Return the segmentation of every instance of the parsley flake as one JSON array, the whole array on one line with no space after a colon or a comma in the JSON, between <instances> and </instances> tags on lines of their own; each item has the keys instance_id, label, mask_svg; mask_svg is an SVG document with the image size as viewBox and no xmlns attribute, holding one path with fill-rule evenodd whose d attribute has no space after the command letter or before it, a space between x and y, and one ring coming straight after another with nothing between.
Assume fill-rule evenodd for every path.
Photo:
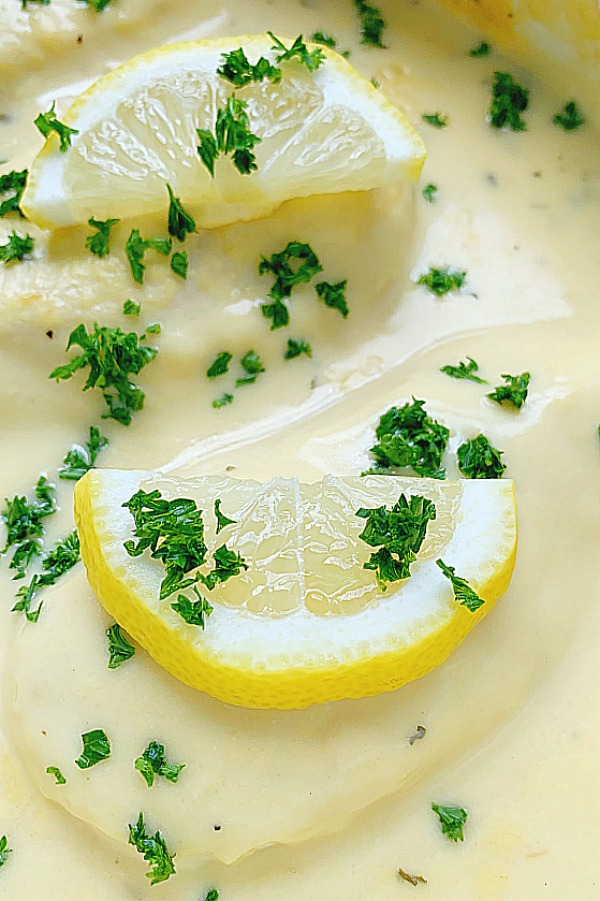
<instances>
[{"instance_id":1,"label":"parsley flake","mask_svg":"<svg viewBox=\"0 0 600 901\"><path fill-rule=\"evenodd\" d=\"M441 464L443 453L448 443L449 429L430 417L424 408L425 401L413 398L413 403L406 403L402 408L392 407L381 417L376 430L377 443L369 450L375 457L377 466L375 472L381 472L390 467L411 468L420 476L441 479L445 478L445 470Z\"/></svg>"},{"instance_id":2,"label":"parsley flake","mask_svg":"<svg viewBox=\"0 0 600 901\"><path fill-rule=\"evenodd\" d=\"M576 130L582 127L586 122L586 118L581 112L576 102L572 100L566 103L562 109L553 118L554 124L560 126L566 131Z\"/></svg>"},{"instance_id":3,"label":"parsley flake","mask_svg":"<svg viewBox=\"0 0 600 901\"><path fill-rule=\"evenodd\" d=\"M518 409L522 407L526 400L528 393L528 388L530 380L530 372L525 372L519 375L513 376L509 374L501 374L501 378L505 380L505 385L498 386L491 392L486 395L500 405L506 402L511 404Z\"/></svg>"},{"instance_id":4,"label":"parsley flake","mask_svg":"<svg viewBox=\"0 0 600 901\"><path fill-rule=\"evenodd\" d=\"M246 111L248 104L233 94L227 99L225 107L217 110L214 136L208 129L196 129L199 142L197 150L202 162L214 178L216 161L220 155L231 156L234 166L241 175L249 175L258 168L253 148L263 140L250 130L250 122Z\"/></svg>"},{"instance_id":5,"label":"parsley flake","mask_svg":"<svg viewBox=\"0 0 600 901\"><path fill-rule=\"evenodd\" d=\"M282 74L280 69L272 64L265 58L261 56L256 64L250 64L242 47L237 49L221 55L221 66L217 70L217 74L238 88L242 88L253 82L262 82L265 78L276 84L281 81Z\"/></svg>"},{"instance_id":6,"label":"parsley flake","mask_svg":"<svg viewBox=\"0 0 600 901\"><path fill-rule=\"evenodd\" d=\"M287 348L284 354L284 359L288 360L296 358L301 355L305 355L312 358L312 350L311 345L307 342L302 340L288 339L287 344Z\"/></svg>"},{"instance_id":7,"label":"parsley flake","mask_svg":"<svg viewBox=\"0 0 600 901\"><path fill-rule=\"evenodd\" d=\"M237 379L236 384L237 387L248 384L252 384L256 381L258 374L265 371L259 356L253 350L249 350L241 360L241 364L247 375Z\"/></svg>"},{"instance_id":8,"label":"parsley flake","mask_svg":"<svg viewBox=\"0 0 600 901\"><path fill-rule=\"evenodd\" d=\"M337 41L329 34L325 33L321 31L317 31L312 34L310 39L312 42L321 44L322 46L326 46L333 49L337 46Z\"/></svg>"},{"instance_id":9,"label":"parsley flake","mask_svg":"<svg viewBox=\"0 0 600 901\"><path fill-rule=\"evenodd\" d=\"M158 349L140 345L140 337L133 332L126 334L119 328L101 327L94 323L93 331L88 333L84 324L80 324L69 336L66 351L76 345L84 351L65 365L56 368L51 372L49 378L60 380L70 379L79 369L89 368L89 372L83 391L97 387L101 389L109 412L104 414L102 418L112 418L124 425L130 425L132 414L144 408L145 392L130 381L129 375L136 375L156 357Z\"/></svg>"},{"instance_id":10,"label":"parsley flake","mask_svg":"<svg viewBox=\"0 0 600 901\"><path fill-rule=\"evenodd\" d=\"M156 322L148 325L146 331L148 334L157 335L161 333L162 328L160 323Z\"/></svg>"},{"instance_id":11,"label":"parsley flake","mask_svg":"<svg viewBox=\"0 0 600 901\"><path fill-rule=\"evenodd\" d=\"M479 366L475 360L467 356L466 361L460 361L456 366L448 364L440 368L440 372L444 373L453 378L470 380L477 383L484 384L488 381L474 374L479 370Z\"/></svg>"},{"instance_id":12,"label":"parsley flake","mask_svg":"<svg viewBox=\"0 0 600 901\"><path fill-rule=\"evenodd\" d=\"M80 559L80 546L77 531L73 530L66 538L58 541L54 547L42 558L42 572L34 575L28 585L22 585L15 596L19 599L12 608L12 612L24 612L28 621L37 623L41 611L43 602L40 603L36 609L32 610L31 605L34 599L43 588L54 585L58 579L76 565Z\"/></svg>"},{"instance_id":13,"label":"parsley flake","mask_svg":"<svg viewBox=\"0 0 600 901\"><path fill-rule=\"evenodd\" d=\"M492 49L490 44L483 40L480 43L472 47L468 52L468 56L474 58L485 57L489 55Z\"/></svg>"},{"instance_id":14,"label":"parsley flake","mask_svg":"<svg viewBox=\"0 0 600 901\"><path fill-rule=\"evenodd\" d=\"M33 249L34 241L32 237L28 234L24 236L19 235L13 230L8 237L8 242L0 246L0 261L9 264L17 261L21 261L30 255Z\"/></svg>"},{"instance_id":15,"label":"parsley flake","mask_svg":"<svg viewBox=\"0 0 600 901\"><path fill-rule=\"evenodd\" d=\"M3 835L0 839L0 867L4 866L8 859L8 854L12 853L12 849L8 848L8 840L6 835Z\"/></svg>"},{"instance_id":16,"label":"parsley flake","mask_svg":"<svg viewBox=\"0 0 600 901\"><path fill-rule=\"evenodd\" d=\"M213 555L215 565L213 570L205 575L199 574L199 578L209 590L213 590L217 584L222 583L235 576L239 575L242 570L247 570L248 566L240 555L229 549L225 543L216 550Z\"/></svg>"},{"instance_id":17,"label":"parsley flake","mask_svg":"<svg viewBox=\"0 0 600 901\"><path fill-rule=\"evenodd\" d=\"M215 359L206 371L207 378L215 378L228 372L229 364L232 359L233 355L227 351L223 351L218 353Z\"/></svg>"},{"instance_id":18,"label":"parsley flake","mask_svg":"<svg viewBox=\"0 0 600 901\"><path fill-rule=\"evenodd\" d=\"M66 784L66 779L59 768L55 766L48 766L45 772L50 775L54 776L56 785L61 785Z\"/></svg>"},{"instance_id":19,"label":"parsley flake","mask_svg":"<svg viewBox=\"0 0 600 901\"><path fill-rule=\"evenodd\" d=\"M506 465L500 459L503 453L492 446L484 435L480 434L475 438L467 441L460 446L457 451L458 467L465 476L472 479L495 479L500 478L506 469Z\"/></svg>"},{"instance_id":20,"label":"parsley flake","mask_svg":"<svg viewBox=\"0 0 600 901\"><path fill-rule=\"evenodd\" d=\"M232 519L231 519L221 512L220 507L221 503L221 499L216 499L214 503L214 509L215 517L217 521L217 525L216 534L219 534L221 530L229 525L238 523Z\"/></svg>"},{"instance_id":21,"label":"parsley flake","mask_svg":"<svg viewBox=\"0 0 600 901\"><path fill-rule=\"evenodd\" d=\"M137 283L142 284L146 267L144 262L145 254L148 249L152 249L164 256L168 256L172 248L172 240L164 238L156 238L142 239L139 229L132 229L125 246L125 252L130 264L132 275L134 279Z\"/></svg>"},{"instance_id":22,"label":"parsley flake","mask_svg":"<svg viewBox=\"0 0 600 901\"><path fill-rule=\"evenodd\" d=\"M167 183L167 187L170 201L168 215L168 232L179 241L183 243L187 234L196 233L196 224L192 216L185 211L179 198L175 197L170 185Z\"/></svg>"},{"instance_id":23,"label":"parsley flake","mask_svg":"<svg viewBox=\"0 0 600 901\"><path fill-rule=\"evenodd\" d=\"M217 889L211 888L207 893L203 901L219 901L219 893Z\"/></svg>"},{"instance_id":24,"label":"parsley flake","mask_svg":"<svg viewBox=\"0 0 600 901\"><path fill-rule=\"evenodd\" d=\"M325 61L324 53L320 47L315 48L313 51L309 51L307 46L303 40L303 36L299 35L294 41L291 47L287 48L270 30L267 35L275 42L271 49L277 51L276 60L278 62L290 61L294 60L303 65L311 72L317 70Z\"/></svg>"},{"instance_id":25,"label":"parsley flake","mask_svg":"<svg viewBox=\"0 0 600 901\"><path fill-rule=\"evenodd\" d=\"M354 4L357 10L361 23L361 43L380 48L385 48L383 41L383 32L385 28L385 22L378 8L374 6L366 0L354 0Z\"/></svg>"},{"instance_id":26,"label":"parsley flake","mask_svg":"<svg viewBox=\"0 0 600 901\"><path fill-rule=\"evenodd\" d=\"M34 124L46 139L53 131L58 135L60 143L60 152L66 152L71 145L71 136L79 133L78 130L66 126L57 119L55 111L55 100L47 113L40 113L34 121Z\"/></svg>"},{"instance_id":27,"label":"parsley flake","mask_svg":"<svg viewBox=\"0 0 600 901\"><path fill-rule=\"evenodd\" d=\"M97 230L96 234L87 236L85 242L85 247L101 259L109 254L109 242L111 229L121 220L117 218L109 219L102 221L91 217L88 221L89 225Z\"/></svg>"},{"instance_id":28,"label":"parsley flake","mask_svg":"<svg viewBox=\"0 0 600 901\"><path fill-rule=\"evenodd\" d=\"M166 881L176 872L173 860L176 855L171 855L161 834L158 830L152 835L147 834L143 812L140 812L136 824L129 824L129 841L150 865L150 870L146 873L151 885Z\"/></svg>"},{"instance_id":29,"label":"parsley flake","mask_svg":"<svg viewBox=\"0 0 600 901\"><path fill-rule=\"evenodd\" d=\"M108 641L109 660L107 666L111 669L115 669L135 655L135 648L124 636L118 623L115 623L106 630L106 634Z\"/></svg>"},{"instance_id":30,"label":"parsley flake","mask_svg":"<svg viewBox=\"0 0 600 901\"><path fill-rule=\"evenodd\" d=\"M17 571L16 579L23 577L32 559L42 554L42 540L44 533L43 520L56 511L55 486L42 474L35 485L35 500L29 501L26 496L17 495L11 500L5 497L5 509L0 512L0 518L4 521L7 531L6 543L0 554L5 555L9 549L13 548L10 568Z\"/></svg>"},{"instance_id":31,"label":"parsley flake","mask_svg":"<svg viewBox=\"0 0 600 901\"><path fill-rule=\"evenodd\" d=\"M455 289L459 289L463 286L466 276L466 271L461 271L449 268L440 268L430 267L428 272L421 275L417 281L417 285L423 285L429 289L432 293L439 297L443 296Z\"/></svg>"},{"instance_id":32,"label":"parsley flake","mask_svg":"<svg viewBox=\"0 0 600 901\"><path fill-rule=\"evenodd\" d=\"M316 291L319 298L324 302L326 306L338 310L344 319L348 317L349 311L345 296L345 292L347 285L347 279L334 284L323 282L316 284Z\"/></svg>"},{"instance_id":33,"label":"parsley flake","mask_svg":"<svg viewBox=\"0 0 600 901\"><path fill-rule=\"evenodd\" d=\"M436 559L436 563L446 577L451 582L455 599L472 613L484 605L485 601L471 588L466 580L455 575L455 568L447 565L440 559Z\"/></svg>"},{"instance_id":34,"label":"parsley flake","mask_svg":"<svg viewBox=\"0 0 600 901\"><path fill-rule=\"evenodd\" d=\"M59 469L59 479L77 481L94 466L99 453L109 444L109 439L101 435L97 427L91 426L89 432L89 438L85 445L73 445L67 453L64 459L63 464Z\"/></svg>"},{"instance_id":35,"label":"parsley flake","mask_svg":"<svg viewBox=\"0 0 600 901\"><path fill-rule=\"evenodd\" d=\"M268 259L263 256L259 265L259 275L270 273L275 276L275 281L268 295L272 302L262 305L262 312L266 319L271 319L271 330L287 325L289 321L289 308L283 301L290 297L296 285L309 283L315 275L322 271L322 266L316 254L308 244L295 241L291 241L282 252L275 253Z\"/></svg>"},{"instance_id":36,"label":"parsley flake","mask_svg":"<svg viewBox=\"0 0 600 901\"><path fill-rule=\"evenodd\" d=\"M514 131L522 131L526 129L526 124L521 115L527 110L529 102L529 91L514 81L509 73L495 72L492 90L492 100L488 115L490 124L494 127L499 129L506 126Z\"/></svg>"},{"instance_id":37,"label":"parsley flake","mask_svg":"<svg viewBox=\"0 0 600 901\"><path fill-rule=\"evenodd\" d=\"M11 195L0 202L0 218L5 216L12 212L17 212L23 219L23 214L19 205L26 183L28 174L28 170L23 170L18 172L14 170L0 176L0 195Z\"/></svg>"},{"instance_id":38,"label":"parsley flake","mask_svg":"<svg viewBox=\"0 0 600 901\"><path fill-rule=\"evenodd\" d=\"M457 807L448 807L432 803L431 808L437 815L440 821L442 833L447 836L449 840L456 842L459 840L464 841L463 827L467 819L468 814L465 809Z\"/></svg>"},{"instance_id":39,"label":"parsley flake","mask_svg":"<svg viewBox=\"0 0 600 901\"><path fill-rule=\"evenodd\" d=\"M172 609L180 615L187 624L198 626L204 630L206 618L213 612L213 607L206 599L201 596L195 585L192 589L196 595L197 600L192 600L181 593L175 602L171 605Z\"/></svg>"},{"instance_id":40,"label":"parsley flake","mask_svg":"<svg viewBox=\"0 0 600 901\"><path fill-rule=\"evenodd\" d=\"M81 735L84 750L81 754L75 761L76 765L82 769L87 769L110 757L111 751L110 741L103 729L95 729Z\"/></svg>"},{"instance_id":41,"label":"parsley flake","mask_svg":"<svg viewBox=\"0 0 600 901\"><path fill-rule=\"evenodd\" d=\"M127 299L123 305L122 311L124 315L139 317L141 310L141 303L137 303L130 299Z\"/></svg>"},{"instance_id":42,"label":"parsley flake","mask_svg":"<svg viewBox=\"0 0 600 901\"><path fill-rule=\"evenodd\" d=\"M437 185L430 183L424 187L422 191L422 195L428 203L435 203L438 189Z\"/></svg>"},{"instance_id":43,"label":"parsley flake","mask_svg":"<svg viewBox=\"0 0 600 901\"><path fill-rule=\"evenodd\" d=\"M170 265L172 271L181 278L186 279L188 272L188 256L187 252L175 252L171 258Z\"/></svg>"},{"instance_id":44,"label":"parsley flake","mask_svg":"<svg viewBox=\"0 0 600 901\"><path fill-rule=\"evenodd\" d=\"M448 124L448 116L440 113L441 112L436 112L432 114L422 114L422 120L434 127L439 128L445 128Z\"/></svg>"},{"instance_id":45,"label":"parsley flake","mask_svg":"<svg viewBox=\"0 0 600 901\"><path fill-rule=\"evenodd\" d=\"M231 393L225 392L220 397L213 400L212 403L213 408L219 409L232 403L234 398Z\"/></svg>"},{"instance_id":46,"label":"parsley flake","mask_svg":"<svg viewBox=\"0 0 600 901\"><path fill-rule=\"evenodd\" d=\"M428 523L436 518L436 507L431 501L421 496L416 495L409 498L402 494L392 508L388 509L384 506L372 509L360 508L355 515L367 520L364 530L360 533L359 538L372 547L380 547L363 566L364 569L375 571L378 585L383 592L387 589L387 583L409 578L411 574L410 565L415 561L424 539Z\"/></svg>"},{"instance_id":47,"label":"parsley flake","mask_svg":"<svg viewBox=\"0 0 600 901\"><path fill-rule=\"evenodd\" d=\"M179 775L185 764L181 764L177 765L168 763L165 756L165 750L163 745L155 741L150 741L147 747L142 754L135 760L134 765L135 769L141 773L148 787L152 787L156 775L161 776L173 783L177 783Z\"/></svg>"},{"instance_id":48,"label":"parsley flake","mask_svg":"<svg viewBox=\"0 0 600 901\"><path fill-rule=\"evenodd\" d=\"M113 0L79 0L79 2L83 2L94 9L98 13L102 12Z\"/></svg>"}]
</instances>

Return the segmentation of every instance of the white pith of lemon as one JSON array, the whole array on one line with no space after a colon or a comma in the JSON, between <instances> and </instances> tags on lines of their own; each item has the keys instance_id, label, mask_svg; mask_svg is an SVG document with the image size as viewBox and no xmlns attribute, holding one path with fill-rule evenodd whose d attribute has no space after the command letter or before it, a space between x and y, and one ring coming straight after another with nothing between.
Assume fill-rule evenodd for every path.
<instances>
[{"instance_id":1,"label":"white pith of lemon","mask_svg":"<svg viewBox=\"0 0 600 901\"><path fill-rule=\"evenodd\" d=\"M508 480L441 481L377 476L358 478L327 478L313 486L278 477L265 484L216 476L181 480L141 471L91 470L75 487L75 515L89 582L104 608L167 670L182 681L225 702L251 708L291 709L339 699L363 697L395 689L440 665L490 609L509 585L516 554L516 514L513 483ZM211 591L202 591L214 608L204 630L188 624L171 607L176 595L161 601L158 593L165 569L146 552L140 558L128 556L123 543L133 536L133 519L123 505L141 486L146 492L159 488L165 498L192 497L205 512L206 542L210 552L223 543L243 556L250 569ZM391 584L384 593L377 587L374 574L362 567L372 550L358 536L365 522L355 515L357 508L394 504L402 492L426 496L436 504L437 519L431 523L410 579ZM456 602L450 584L434 561L441 556L486 602L474 614ZM237 521L216 536L212 507L216 497L221 499L223 513Z\"/></svg>"},{"instance_id":2,"label":"white pith of lemon","mask_svg":"<svg viewBox=\"0 0 600 901\"><path fill-rule=\"evenodd\" d=\"M366 190L399 181L418 179L425 156L424 144L403 115L341 56L324 47L325 63L313 73L294 61L282 63L283 76L279 85L266 81L237 89L236 96L247 101L251 130L263 140L255 149L259 170L249 175L238 174L229 158L217 160L214 180L198 158L196 128L214 130L216 111L235 88L216 74L223 54L242 46L252 63L263 55L274 63L273 40L266 35L250 35L169 45L135 57L91 85L59 119L77 131L67 152L60 152L57 134L51 134L33 163L20 207L38 225L54 228L86 223L89 218L128 218L162 211L168 205L167 182L197 217L200 227L211 227L264 215L286 200L320 194Z\"/></svg>"}]
</instances>

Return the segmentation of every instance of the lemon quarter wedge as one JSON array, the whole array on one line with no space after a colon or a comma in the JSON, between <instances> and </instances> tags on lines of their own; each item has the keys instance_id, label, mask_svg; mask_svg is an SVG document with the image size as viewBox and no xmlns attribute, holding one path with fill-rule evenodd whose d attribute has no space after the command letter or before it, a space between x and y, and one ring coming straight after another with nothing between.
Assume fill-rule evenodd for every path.
<instances>
[{"instance_id":1,"label":"lemon quarter wedge","mask_svg":"<svg viewBox=\"0 0 600 901\"><path fill-rule=\"evenodd\" d=\"M91 470L75 487L75 515L88 579L100 602L155 660L178 679L225 702L251 708L301 708L314 703L367 696L395 689L439 666L489 610L509 584L516 554L516 518L513 482L506 480L442 481L375 476L360 478L328 478L310 486L293 479L276 478L265 484L219 476L180 480L140 471ZM208 552L223 544L243 557L249 569L204 594L214 608L203 629L189 624L170 606L178 597L158 598L165 568L147 552L134 558L125 551L124 542L133 537L133 518L124 505L140 487L147 492L158 488L165 499L193 498L204 512ZM373 572L362 567L372 550L358 537L365 524L355 510L394 504L401 493L425 495L437 508L409 580L391 583L384 593L378 586ZM486 601L474 614L456 601L450 584L434 561L440 557ZM221 512L234 521L217 535L213 511L215 499L221 499Z\"/></svg>"},{"instance_id":2,"label":"lemon quarter wedge","mask_svg":"<svg viewBox=\"0 0 600 901\"><path fill-rule=\"evenodd\" d=\"M367 190L397 181L418 179L425 155L424 144L402 114L340 55L324 47L325 62L313 73L294 61L283 62L281 83L262 81L236 90L236 97L247 101L251 131L262 140L255 149L259 170L249 175L238 174L228 157L217 160L214 180L199 159L197 129L214 130L216 114L235 88L216 73L223 54L242 46L251 63L264 56L274 63L273 40L265 34L167 45L134 58L95 82L59 119L77 131L67 152L60 152L57 136L52 134L33 163L21 206L27 216L41 226L53 228L86 223L89 218L129 218L163 211L168 204L167 183L197 217L199 226L209 227L261 216L286 200L320 194Z\"/></svg>"}]
</instances>

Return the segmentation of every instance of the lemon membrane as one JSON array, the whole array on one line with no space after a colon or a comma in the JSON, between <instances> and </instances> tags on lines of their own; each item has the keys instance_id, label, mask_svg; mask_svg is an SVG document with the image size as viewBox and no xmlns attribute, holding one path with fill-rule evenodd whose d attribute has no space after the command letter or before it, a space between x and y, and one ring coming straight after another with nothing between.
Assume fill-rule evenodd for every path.
<instances>
[{"instance_id":1,"label":"lemon membrane","mask_svg":"<svg viewBox=\"0 0 600 901\"><path fill-rule=\"evenodd\" d=\"M327 477L320 483L305 486L294 479L275 478L265 484L222 476L180 480L146 472L98 470L89 472L75 487L75 515L89 582L103 606L161 665L180 680L223 701L247 707L300 708L319 702L372 695L399 687L440 665L508 587L516 554L516 521L513 483L508 480L452 482L379 476L360 478ZM166 498L192 497L206 513L208 551L223 543L244 557L249 570L206 594L214 608L204 630L188 624L170 607L176 596L160 600L163 565L148 554L131 558L123 544L133 536L133 520L123 504L140 488L147 492L158 488ZM372 550L358 537L365 521L355 516L357 508L394 504L402 492L425 495L441 507L440 521L431 523L423 557L413 564L411 579L391 584L384 593L376 587L374 574L362 568ZM473 614L456 602L450 585L434 561L441 555L487 602ZM327 595L353 603L353 611L331 616L331 610L316 612L313 600ZM208 511L219 496L223 512L235 521L216 537Z\"/></svg>"}]
</instances>

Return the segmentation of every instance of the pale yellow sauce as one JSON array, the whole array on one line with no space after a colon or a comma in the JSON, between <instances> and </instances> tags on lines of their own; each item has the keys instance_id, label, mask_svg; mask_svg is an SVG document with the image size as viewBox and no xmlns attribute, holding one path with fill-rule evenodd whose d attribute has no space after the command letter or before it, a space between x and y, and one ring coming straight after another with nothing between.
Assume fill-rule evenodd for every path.
<instances>
[{"instance_id":1,"label":"pale yellow sauce","mask_svg":"<svg viewBox=\"0 0 600 901\"><path fill-rule=\"evenodd\" d=\"M423 133L429 152L423 179L440 185L436 205L391 190L290 203L268 218L188 240L190 278L180 285L162 262L150 263L145 288L134 287L121 251L100 262L83 250L86 228L39 239L36 260L0 270L0 497L29 492L41 471L53 478L66 450L100 420L102 401L75 381L56 385L47 374L63 361L67 335L82 319L126 327L120 308L128 296L142 302L141 326L160 321L159 356L138 379L147 391L147 405L128 428L105 422L111 442L100 465L269 479L275 473L314 481L325 473L355 475L369 465L367 453L380 412L415 395L451 429L451 448L482 431L506 453L507 473L518 485L520 541L517 569L509 593L442 668L393 694L286 713L233 709L178 684L141 651L115 672L106 669L106 616L91 594L81 566L47 592L37 626L10 612L15 587L1 564L3 676L0 830L14 851L0 873L0 898L76 900L197 899L215 885L224 901L352 901L425 895L430 899L591 899L597 897L598 725L598 435L598 287L600 283L598 138L591 126L569 135L552 125L551 116L571 95L570 87L558 94L501 57L472 60L464 52L479 39L428 3L384 3L389 50L360 47L352 4L236 2L161 5L122 0L102 16L56 0L50 7L12 7L0 49L3 70L1 144L6 170L28 166L41 141L30 122L57 97L62 110L88 83L134 53L177 38L271 30L285 35L331 31L359 70L377 81ZM270 334L259 308L268 287L255 271L260 255L280 250L290 238L311 242L332 281L348 277L349 320L299 294L290 329ZM532 88L526 133L496 133L484 121L493 69L512 71ZM439 366L473 356L493 386L502 372L532 372L530 398L518 414L485 400L483 387L441 375ZM210 401L225 388L203 374L221 348L240 356L251 347L261 353L268 371L223 410L213 411ZM142 860L127 843L127 826L142 808L176 853L177 873L170 881L150 889ZM151 738L165 742L170 759L188 764L178 782L147 789L132 763ZM466 288L439 301L411 282L431 264L466 268ZM85 773L74 767L82 732L101 725L112 738L112 758ZM430 802L463 804L469 811L465 842L456 846L441 835ZM48 527L49 541L71 529L70 486L61 483L61 512ZM281 360L288 336L310 340L314 359ZM421 112L447 112L450 125L439 132L421 123ZM395 875L398 867L428 880L414 888ZM59 765L69 782L58 787L44 771ZM147 235L165 228L158 218L142 228ZM408 741L422 724L425 737ZM3 236L14 224L1 220Z\"/></svg>"}]
</instances>

